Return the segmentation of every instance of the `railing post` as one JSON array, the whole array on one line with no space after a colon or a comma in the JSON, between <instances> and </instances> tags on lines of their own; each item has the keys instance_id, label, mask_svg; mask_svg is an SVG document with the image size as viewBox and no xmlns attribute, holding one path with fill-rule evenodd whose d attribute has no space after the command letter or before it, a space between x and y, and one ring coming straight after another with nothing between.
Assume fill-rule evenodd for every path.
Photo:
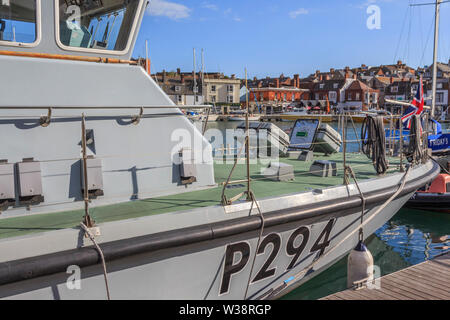
<instances>
[{"instance_id":1,"label":"railing post","mask_svg":"<svg viewBox=\"0 0 450 320\"><path fill-rule=\"evenodd\" d=\"M88 185L87 162L86 139L86 124L85 115L83 112L82 117L82 129L82 154L83 160L82 158L83 166L83 175L84 183L83 185L85 210L85 214L83 218L83 223L89 228L93 227L94 226L94 222L91 218L89 212L89 200Z\"/></svg>"}]
</instances>

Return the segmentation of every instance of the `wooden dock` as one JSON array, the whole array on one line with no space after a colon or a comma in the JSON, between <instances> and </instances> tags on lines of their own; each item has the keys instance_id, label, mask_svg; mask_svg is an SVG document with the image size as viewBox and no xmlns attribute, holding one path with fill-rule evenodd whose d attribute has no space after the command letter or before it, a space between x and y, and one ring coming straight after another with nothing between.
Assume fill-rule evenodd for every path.
<instances>
[{"instance_id":1,"label":"wooden dock","mask_svg":"<svg viewBox=\"0 0 450 320\"><path fill-rule=\"evenodd\" d=\"M327 296L320 300L450 300L450 252L445 254L424 262L393 273L380 278L380 284L379 289L372 288L350 289Z\"/></svg>"}]
</instances>

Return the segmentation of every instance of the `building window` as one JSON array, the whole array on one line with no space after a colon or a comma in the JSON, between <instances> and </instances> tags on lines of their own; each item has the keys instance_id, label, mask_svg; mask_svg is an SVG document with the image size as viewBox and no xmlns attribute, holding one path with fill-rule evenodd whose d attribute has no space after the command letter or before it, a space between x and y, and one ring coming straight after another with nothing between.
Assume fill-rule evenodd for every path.
<instances>
[{"instance_id":1,"label":"building window","mask_svg":"<svg viewBox=\"0 0 450 320\"><path fill-rule=\"evenodd\" d=\"M329 92L329 100L332 100L336 101L337 97L337 93L333 91Z\"/></svg>"},{"instance_id":2,"label":"building window","mask_svg":"<svg viewBox=\"0 0 450 320\"><path fill-rule=\"evenodd\" d=\"M337 89L338 87L338 83L334 83L333 86L334 89Z\"/></svg>"},{"instance_id":3,"label":"building window","mask_svg":"<svg viewBox=\"0 0 450 320\"><path fill-rule=\"evenodd\" d=\"M443 84L441 83L437 83L436 85L437 89L442 89L443 88Z\"/></svg>"},{"instance_id":4,"label":"building window","mask_svg":"<svg viewBox=\"0 0 450 320\"><path fill-rule=\"evenodd\" d=\"M283 97L283 100L286 101L287 99L287 94L285 93Z\"/></svg>"},{"instance_id":5,"label":"building window","mask_svg":"<svg viewBox=\"0 0 450 320\"><path fill-rule=\"evenodd\" d=\"M195 97L195 101L198 102L199 102L199 97L197 94Z\"/></svg>"},{"instance_id":6,"label":"building window","mask_svg":"<svg viewBox=\"0 0 450 320\"><path fill-rule=\"evenodd\" d=\"M233 96L227 96L227 102L229 103L233 103Z\"/></svg>"},{"instance_id":7,"label":"building window","mask_svg":"<svg viewBox=\"0 0 450 320\"><path fill-rule=\"evenodd\" d=\"M324 84L320 84L319 86L321 90L322 89L324 88Z\"/></svg>"},{"instance_id":8,"label":"building window","mask_svg":"<svg viewBox=\"0 0 450 320\"><path fill-rule=\"evenodd\" d=\"M395 86L391 87L391 92L396 93L398 92L398 86Z\"/></svg>"},{"instance_id":9,"label":"building window","mask_svg":"<svg viewBox=\"0 0 450 320\"><path fill-rule=\"evenodd\" d=\"M436 103L443 103L444 101L444 93L440 92L441 93L436 93Z\"/></svg>"},{"instance_id":10,"label":"building window","mask_svg":"<svg viewBox=\"0 0 450 320\"><path fill-rule=\"evenodd\" d=\"M40 6L40 2L36 0L23 1L19 0L0 0L0 42L7 42L6 45L38 44L38 21L41 17L38 17L38 6Z\"/></svg>"},{"instance_id":11,"label":"building window","mask_svg":"<svg viewBox=\"0 0 450 320\"><path fill-rule=\"evenodd\" d=\"M295 93L292 93L291 97L292 101L295 101Z\"/></svg>"},{"instance_id":12,"label":"building window","mask_svg":"<svg viewBox=\"0 0 450 320\"><path fill-rule=\"evenodd\" d=\"M175 90L176 92L180 92L181 91L181 87L179 86L175 86Z\"/></svg>"},{"instance_id":13,"label":"building window","mask_svg":"<svg viewBox=\"0 0 450 320\"><path fill-rule=\"evenodd\" d=\"M315 96L315 100L319 100L319 94L316 93Z\"/></svg>"},{"instance_id":14,"label":"building window","mask_svg":"<svg viewBox=\"0 0 450 320\"><path fill-rule=\"evenodd\" d=\"M347 97L348 101L352 101L352 94L350 91L348 94L348 99Z\"/></svg>"},{"instance_id":15,"label":"building window","mask_svg":"<svg viewBox=\"0 0 450 320\"><path fill-rule=\"evenodd\" d=\"M182 101L182 96L180 95L178 95L177 98L178 103L181 103Z\"/></svg>"},{"instance_id":16,"label":"building window","mask_svg":"<svg viewBox=\"0 0 450 320\"><path fill-rule=\"evenodd\" d=\"M234 92L234 86L232 85L228 85L227 88L227 92L231 93Z\"/></svg>"},{"instance_id":17,"label":"building window","mask_svg":"<svg viewBox=\"0 0 450 320\"><path fill-rule=\"evenodd\" d=\"M214 103L216 102L216 96L212 95L214 96L210 96L210 101Z\"/></svg>"},{"instance_id":18,"label":"building window","mask_svg":"<svg viewBox=\"0 0 450 320\"><path fill-rule=\"evenodd\" d=\"M358 101L360 100L360 93L356 93L356 97L355 100Z\"/></svg>"},{"instance_id":19,"label":"building window","mask_svg":"<svg viewBox=\"0 0 450 320\"><path fill-rule=\"evenodd\" d=\"M211 85L211 92L216 92L216 85Z\"/></svg>"},{"instance_id":20,"label":"building window","mask_svg":"<svg viewBox=\"0 0 450 320\"><path fill-rule=\"evenodd\" d=\"M132 33L136 27L140 7L143 0L101 0L83 1L81 6L76 5L80 1L68 0L59 0L57 16L59 16L59 22L56 27L58 36L57 40L60 46L82 49L83 51L90 50L98 50L115 51L124 52L131 45Z\"/></svg>"}]
</instances>

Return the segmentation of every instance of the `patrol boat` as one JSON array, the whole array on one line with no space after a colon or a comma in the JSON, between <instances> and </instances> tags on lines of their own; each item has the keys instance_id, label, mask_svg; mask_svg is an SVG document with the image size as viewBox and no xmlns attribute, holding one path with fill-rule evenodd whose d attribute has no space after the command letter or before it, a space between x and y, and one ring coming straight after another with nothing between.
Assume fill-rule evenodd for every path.
<instances>
[{"instance_id":1,"label":"patrol boat","mask_svg":"<svg viewBox=\"0 0 450 320\"><path fill-rule=\"evenodd\" d=\"M362 239L366 238L393 216L418 188L431 181L439 172L438 166L424 156L408 166L404 172L398 171L398 158L389 158L389 168L379 176L365 154L334 153L326 157L315 153L315 159L336 163L332 171L310 172L311 162L281 157L278 163L251 163L247 153L243 162L213 152L208 134L203 135L182 113L143 69L130 59L147 5L145 0L9 0L0 2L0 96L0 203L0 298L11 299L274 299L285 294L321 272L348 253ZM290 179L283 179L276 170L281 167L292 174ZM260 171L269 165L274 176L264 176Z\"/></svg>"}]
</instances>

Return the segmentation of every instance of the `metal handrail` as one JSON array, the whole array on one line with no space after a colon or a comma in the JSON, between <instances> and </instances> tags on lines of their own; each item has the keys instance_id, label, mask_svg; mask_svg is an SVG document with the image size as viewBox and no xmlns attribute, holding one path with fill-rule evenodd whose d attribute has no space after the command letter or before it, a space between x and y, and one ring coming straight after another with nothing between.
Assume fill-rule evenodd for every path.
<instances>
[{"instance_id":1,"label":"metal handrail","mask_svg":"<svg viewBox=\"0 0 450 320\"><path fill-rule=\"evenodd\" d=\"M149 109L172 109L176 108L181 109L208 109L212 108L212 105L185 105L181 106L175 105L172 106L168 105L151 105L149 106L103 106L99 107L91 106L88 107L84 106L64 106L60 107L38 106L0 106L0 110L34 110L32 109L40 110L44 109L46 110L51 108L53 110L83 110L90 109L94 110L113 109L125 109L123 110L132 109L142 109L140 108Z\"/></svg>"}]
</instances>

